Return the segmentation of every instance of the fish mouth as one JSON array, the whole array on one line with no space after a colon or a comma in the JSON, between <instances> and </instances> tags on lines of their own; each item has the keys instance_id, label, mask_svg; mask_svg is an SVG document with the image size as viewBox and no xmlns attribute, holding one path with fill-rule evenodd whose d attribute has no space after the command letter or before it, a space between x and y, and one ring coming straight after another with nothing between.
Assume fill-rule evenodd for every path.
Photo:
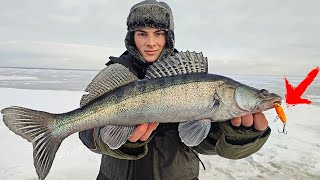
<instances>
[{"instance_id":1,"label":"fish mouth","mask_svg":"<svg viewBox=\"0 0 320 180\"><path fill-rule=\"evenodd\" d=\"M256 110L259 111L264 111L274 108L274 104L277 103L281 103L282 97L276 94L272 93L271 92L270 97L271 98L265 99L256 106Z\"/></svg>"}]
</instances>

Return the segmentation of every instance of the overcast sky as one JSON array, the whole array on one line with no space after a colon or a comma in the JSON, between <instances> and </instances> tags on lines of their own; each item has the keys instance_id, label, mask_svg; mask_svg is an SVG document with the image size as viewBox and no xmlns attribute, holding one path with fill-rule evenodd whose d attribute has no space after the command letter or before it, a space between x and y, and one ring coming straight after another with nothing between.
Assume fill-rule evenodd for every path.
<instances>
[{"instance_id":1,"label":"overcast sky","mask_svg":"<svg viewBox=\"0 0 320 180\"><path fill-rule=\"evenodd\" d=\"M210 72L228 74L291 75L300 75L304 76L312 69L320 65L320 1L314 0L255 0L199 0L195 1L177 0L166 1L172 8L175 19L176 48L181 51L202 51L209 61ZM125 50L124 39L126 32L126 19L131 6L140 1L132 0L35 0L31 1L11 0L0 0L0 66L69 68L76 69L102 69L109 56L118 56Z\"/></svg>"}]
</instances>

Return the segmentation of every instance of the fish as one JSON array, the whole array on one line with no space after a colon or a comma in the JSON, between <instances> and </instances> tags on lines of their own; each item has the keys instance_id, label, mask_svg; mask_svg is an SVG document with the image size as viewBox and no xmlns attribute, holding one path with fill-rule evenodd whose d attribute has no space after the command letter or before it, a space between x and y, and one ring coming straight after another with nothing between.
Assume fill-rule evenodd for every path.
<instances>
[{"instance_id":1,"label":"fish","mask_svg":"<svg viewBox=\"0 0 320 180\"><path fill-rule=\"evenodd\" d=\"M1 110L4 123L11 131L32 143L34 164L38 178L42 180L46 178L52 166L57 151L63 140L74 133L98 127L104 127L105 132L110 135L104 141L111 149L116 149L126 142L136 126L143 123L179 123L178 130L182 142L189 146L197 146L208 135L212 122L220 122L229 120L233 118L264 111L271 109L274 104L282 101L282 97L265 89L259 89L243 84L225 76L208 73L208 65L207 58L201 53L185 51L157 61L148 67L145 78L141 80L127 67L119 63L112 64L101 70L87 87L80 103L80 107L65 113L53 113L16 106L7 107Z\"/></svg>"}]
</instances>

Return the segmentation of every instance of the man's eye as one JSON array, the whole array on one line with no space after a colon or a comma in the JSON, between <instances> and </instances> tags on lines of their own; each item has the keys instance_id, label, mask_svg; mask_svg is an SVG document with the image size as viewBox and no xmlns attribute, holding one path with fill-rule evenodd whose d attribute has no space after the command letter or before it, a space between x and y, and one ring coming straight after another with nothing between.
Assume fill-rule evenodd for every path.
<instances>
[{"instance_id":1,"label":"man's eye","mask_svg":"<svg viewBox=\"0 0 320 180\"><path fill-rule=\"evenodd\" d=\"M160 32L156 33L156 36L163 36L164 34L164 32Z\"/></svg>"},{"instance_id":2,"label":"man's eye","mask_svg":"<svg viewBox=\"0 0 320 180\"><path fill-rule=\"evenodd\" d=\"M146 33L140 33L137 35L142 36L146 36Z\"/></svg>"}]
</instances>

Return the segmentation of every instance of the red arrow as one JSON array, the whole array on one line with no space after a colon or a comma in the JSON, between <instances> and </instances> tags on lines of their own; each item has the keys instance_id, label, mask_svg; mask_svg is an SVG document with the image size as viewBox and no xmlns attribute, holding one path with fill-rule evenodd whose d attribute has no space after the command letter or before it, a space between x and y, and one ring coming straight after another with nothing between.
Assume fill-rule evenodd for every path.
<instances>
[{"instance_id":1,"label":"red arrow","mask_svg":"<svg viewBox=\"0 0 320 180\"><path fill-rule=\"evenodd\" d=\"M309 104L312 102L310 100L301 98L301 96L312 82L315 78L320 70L320 68L318 67L309 72L309 73L307 76L296 88L292 86L286 78L285 76L286 90L286 101L287 105L307 104Z\"/></svg>"}]
</instances>

